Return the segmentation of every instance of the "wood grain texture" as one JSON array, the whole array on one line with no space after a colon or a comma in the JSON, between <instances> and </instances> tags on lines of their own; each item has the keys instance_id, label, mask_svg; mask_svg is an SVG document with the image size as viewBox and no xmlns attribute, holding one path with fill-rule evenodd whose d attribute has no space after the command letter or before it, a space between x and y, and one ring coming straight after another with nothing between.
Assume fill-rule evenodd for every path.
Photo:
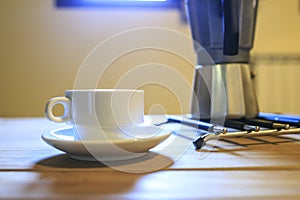
<instances>
[{"instance_id":1,"label":"wood grain texture","mask_svg":"<svg viewBox=\"0 0 300 200\"><path fill-rule=\"evenodd\" d=\"M170 138L157 148L152 149L153 153L144 158L133 159L127 162L115 162L109 167L99 162L87 162L75 160L62 152L55 149L44 143L40 137L43 132L62 127L65 125L55 124L41 118L25 118L23 119L0 119L0 199L16 198L21 199L29 199L36 198L41 199L66 198L71 199L75 198L82 199L202 199L227 199L238 198L283 199L300 198L300 136L294 135L281 137L260 137L259 140L246 138L236 138L228 140L211 141L201 151L195 151L191 143L196 131L187 127L183 127L180 132ZM141 162L144 166L166 162L172 160L171 164L148 173L141 173L142 169L134 171L137 173L125 173L117 170L116 166L121 166L127 169L139 169ZM151 155L159 155L155 161Z\"/></svg>"},{"instance_id":2,"label":"wood grain texture","mask_svg":"<svg viewBox=\"0 0 300 200\"><path fill-rule=\"evenodd\" d=\"M261 199L286 199L295 198L300 196L299 185L300 171L226 171L170 171L162 171L146 174L129 174L115 171L105 172L71 172L0 172L0 196L2 199L15 198L22 198L31 199L35 198L58 199L66 198L87 199L211 199L221 199L244 198L252 199L256 198Z\"/></svg>"}]
</instances>

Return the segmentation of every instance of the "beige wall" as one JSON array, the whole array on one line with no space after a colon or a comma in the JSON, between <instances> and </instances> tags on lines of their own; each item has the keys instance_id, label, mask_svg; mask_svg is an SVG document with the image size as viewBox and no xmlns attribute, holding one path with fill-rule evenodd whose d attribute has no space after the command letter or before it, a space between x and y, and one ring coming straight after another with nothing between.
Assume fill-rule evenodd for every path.
<instances>
[{"instance_id":1,"label":"beige wall","mask_svg":"<svg viewBox=\"0 0 300 200\"><path fill-rule=\"evenodd\" d=\"M45 103L51 97L64 94L64 90L72 89L77 72L84 59L94 47L111 36L131 29L145 27L163 27L173 29L189 36L189 30L186 25L180 23L180 16L177 10L145 10L89 9L56 9L53 4L54 0L2 0L0 9L1 17L1 35L0 39L1 47L0 89L1 93L0 116L42 116ZM169 112L178 112L178 102L172 95L167 98L162 88L155 91L156 86L147 86L146 113L153 104L163 103ZM136 59L134 55L127 58L123 58L111 65L109 73L113 75L105 79L101 87L114 87L115 81L127 70L134 66ZM152 54L153 61L149 60L146 62L161 62L173 66L190 79L192 75L192 66L185 67L186 63L183 59L175 60L169 55L161 56ZM149 52L136 55L140 63ZM161 108L156 106L151 108L160 110ZM188 109L187 102L184 110Z\"/></svg>"},{"instance_id":2,"label":"beige wall","mask_svg":"<svg viewBox=\"0 0 300 200\"><path fill-rule=\"evenodd\" d=\"M2 0L0 10L1 15L0 22L1 33L0 42L1 46L0 55L0 89L1 93L0 110L0 116L42 116L45 103L52 96L63 95L65 89L73 88L74 81L79 68L84 59L95 46L112 35L135 28L148 27L163 27L178 31L189 36L190 34L188 26L180 23L179 13L175 10L133 10L75 9L55 9L53 0ZM298 0L262 0L260 5L256 38L253 54L270 53L300 53L300 18ZM117 60L113 63L103 79L99 87L114 87L119 77L124 73L142 61L162 63L166 65L171 66L181 74L191 83L193 70L191 64L183 59L167 53L152 52L144 50ZM180 108L178 100L167 88L149 84L140 88L146 89L146 113L158 113L165 112L172 113L189 112L189 103L185 98ZM262 110L270 110L283 111L280 103L270 106L268 99L274 97L264 95L262 91L268 89L263 81L272 74L271 68L263 66L256 69L259 74L257 84L259 97ZM290 102L296 105L289 107L288 112L300 112L296 107L298 96L293 94L297 90L290 92ZM299 73L299 67L291 67L292 74ZM276 73L282 69L278 67ZM188 96L189 91L185 91Z\"/></svg>"},{"instance_id":3,"label":"beige wall","mask_svg":"<svg viewBox=\"0 0 300 200\"><path fill-rule=\"evenodd\" d=\"M300 32L300 11L299 0L260 0L256 32L254 50L253 48L253 53L289 53L300 52L300 42L299 38Z\"/></svg>"},{"instance_id":4,"label":"beige wall","mask_svg":"<svg viewBox=\"0 0 300 200\"><path fill-rule=\"evenodd\" d=\"M252 53L257 56L259 55L270 54L276 57L285 57L286 60L282 59L273 60L271 58L259 63L255 66L256 76L256 89L260 107L263 112L283 112L296 114L300 114L300 93L300 81L299 77L300 73L300 0L288 0L284 1L280 0L262 0L260 4L254 48Z\"/></svg>"}]
</instances>

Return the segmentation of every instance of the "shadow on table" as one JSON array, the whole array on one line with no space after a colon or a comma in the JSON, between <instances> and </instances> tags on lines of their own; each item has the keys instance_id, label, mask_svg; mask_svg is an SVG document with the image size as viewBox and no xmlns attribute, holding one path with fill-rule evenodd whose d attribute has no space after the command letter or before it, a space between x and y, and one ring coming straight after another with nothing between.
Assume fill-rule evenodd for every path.
<instances>
[{"instance_id":1,"label":"shadow on table","mask_svg":"<svg viewBox=\"0 0 300 200\"><path fill-rule=\"evenodd\" d=\"M57 171L60 169L73 169L92 168L101 168L106 167L103 163L99 162L93 162L83 161L77 160L72 158L66 154L61 154L53 156L52 156L39 161L35 163L34 168L36 169L40 169L51 168L56 171Z\"/></svg>"},{"instance_id":2,"label":"shadow on table","mask_svg":"<svg viewBox=\"0 0 300 200\"><path fill-rule=\"evenodd\" d=\"M169 158L165 156L151 152L146 154L143 156L138 158L121 161L107 162L104 164L100 162L92 162L76 160L70 157L66 154L61 154L49 157L45 159L36 162L33 167L33 170L38 173L38 177L36 177L42 181L34 181L28 190L33 190L40 187L39 185L34 185L41 182L46 183L51 195L53 193L56 197L63 196L61 197L70 196L76 197L82 195L86 195L100 197L109 197L127 194L133 192L138 181L146 177L150 172L154 172L167 167L173 164L173 161Z\"/></svg>"},{"instance_id":3,"label":"shadow on table","mask_svg":"<svg viewBox=\"0 0 300 200\"><path fill-rule=\"evenodd\" d=\"M123 172L132 173L146 173L156 171L167 167L173 164L173 160L168 157L153 152L149 152L144 154L143 156L137 158L118 161L103 161L105 162L97 161L83 161L74 159L70 157L66 154L61 154L49 157L38 161L34 164L33 168L38 171L64 171L69 170L86 171L87 169L91 170L100 171L115 170Z\"/></svg>"}]
</instances>

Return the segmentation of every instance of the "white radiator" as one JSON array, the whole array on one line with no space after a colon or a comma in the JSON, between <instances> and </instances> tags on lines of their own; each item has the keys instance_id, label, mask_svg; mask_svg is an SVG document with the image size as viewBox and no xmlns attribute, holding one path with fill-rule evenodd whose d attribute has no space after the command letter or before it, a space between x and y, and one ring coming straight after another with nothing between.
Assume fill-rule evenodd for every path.
<instances>
[{"instance_id":1,"label":"white radiator","mask_svg":"<svg viewBox=\"0 0 300 200\"><path fill-rule=\"evenodd\" d=\"M300 55L266 55L264 56L254 56L254 61L253 70L256 76L255 79L255 84L256 90L260 111L265 112L276 112L283 113L300 114L300 71Z\"/></svg>"}]
</instances>

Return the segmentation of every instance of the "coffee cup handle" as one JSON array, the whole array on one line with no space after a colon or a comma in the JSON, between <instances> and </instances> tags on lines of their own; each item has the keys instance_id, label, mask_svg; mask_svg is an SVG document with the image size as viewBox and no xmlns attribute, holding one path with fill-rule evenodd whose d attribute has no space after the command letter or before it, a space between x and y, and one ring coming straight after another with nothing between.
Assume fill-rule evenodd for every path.
<instances>
[{"instance_id":1,"label":"coffee cup handle","mask_svg":"<svg viewBox=\"0 0 300 200\"><path fill-rule=\"evenodd\" d=\"M71 107L71 102L69 98L65 97L53 97L55 98L51 98L47 103L45 109L45 116L50 120L55 122L59 122L60 123L69 121L71 117L70 114L70 109L71 111L70 105ZM55 116L53 113L53 109L55 105L56 105L59 104L63 105L64 109L64 114L61 116Z\"/></svg>"}]
</instances>

